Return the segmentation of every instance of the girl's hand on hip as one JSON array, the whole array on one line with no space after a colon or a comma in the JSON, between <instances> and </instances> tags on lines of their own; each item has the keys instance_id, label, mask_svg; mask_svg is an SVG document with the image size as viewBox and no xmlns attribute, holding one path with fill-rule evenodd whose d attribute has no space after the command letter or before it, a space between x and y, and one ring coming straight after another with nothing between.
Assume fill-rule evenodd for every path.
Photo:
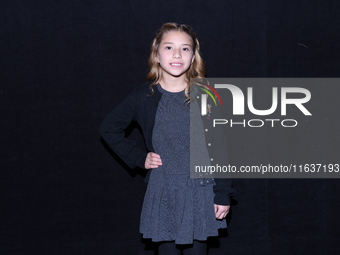
<instances>
[{"instance_id":1,"label":"girl's hand on hip","mask_svg":"<svg viewBox=\"0 0 340 255\"><path fill-rule=\"evenodd\" d=\"M227 206L219 205L214 204L215 217L218 219L222 219L226 217L230 209L230 205Z\"/></svg>"},{"instance_id":2,"label":"girl's hand on hip","mask_svg":"<svg viewBox=\"0 0 340 255\"><path fill-rule=\"evenodd\" d=\"M147 155L145 162L145 168L148 169L154 168L158 168L158 166L162 165L162 161L161 160L160 155L153 152L149 152Z\"/></svg>"}]
</instances>

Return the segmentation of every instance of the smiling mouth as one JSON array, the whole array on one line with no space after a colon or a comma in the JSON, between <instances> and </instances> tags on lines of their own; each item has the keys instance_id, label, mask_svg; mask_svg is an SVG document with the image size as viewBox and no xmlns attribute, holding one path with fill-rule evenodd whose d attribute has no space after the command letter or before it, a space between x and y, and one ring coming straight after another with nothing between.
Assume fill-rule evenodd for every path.
<instances>
[{"instance_id":1,"label":"smiling mouth","mask_svg":"<svg viewBox=\"0 0 340 255\"><path fill-rule=\"evenodd\" d=\"M184 65L181 63L170 63L171 66L176 67L181 67Z\"/></svg>"}]
</instances>

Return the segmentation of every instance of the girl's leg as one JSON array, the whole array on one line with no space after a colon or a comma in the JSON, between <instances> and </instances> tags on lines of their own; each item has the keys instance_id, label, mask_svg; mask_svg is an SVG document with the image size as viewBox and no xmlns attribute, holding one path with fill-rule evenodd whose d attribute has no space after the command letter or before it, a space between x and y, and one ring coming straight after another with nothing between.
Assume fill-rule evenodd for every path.
<instances>
[{"instance_id":1,"label":"girl's leg","mask_svg":"<svg viewBox=\"0 0 340 255\"><path fill-rule=\"evenodd\" d=\"M181 251L177 248L175 243L173 242L161 242L158 248L158 255L180 255L181 253Z\"/></svg>"},{"instance_id":2,"label":"girl's leg","mask_svg":"<svg viewBox=\"0 0 340 255\"><path fill-rule=\"evenodd\" d=\"M206 255L207 253L207 243L205 242L198 241L194 241L193 244L193 246L186 248L183 249L183 255Z\"/></svg>"}]
</instances>

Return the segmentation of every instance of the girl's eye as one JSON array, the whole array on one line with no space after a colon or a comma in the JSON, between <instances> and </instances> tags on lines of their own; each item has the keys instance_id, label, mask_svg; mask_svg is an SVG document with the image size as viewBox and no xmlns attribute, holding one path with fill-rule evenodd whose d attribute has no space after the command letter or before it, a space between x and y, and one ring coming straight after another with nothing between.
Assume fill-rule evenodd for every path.
<instances>
[{"instance_id":1,"label":"girl's eye","mask_svg":"<svg viewBox=\"0 0 340 255\"><path fill-rule=\"evenodd\" d=\"M172 49L172 47L168 46L166 46L167 51L168 50Z\"/></svg>"},{"instance_id":2,"label":"girl's eye","mask_svg":"<svg viewBox=\"0 0 340 255\"><path fill-rule=\"evenodd\" d=\"M184 51L190 51L190 49L188 48L183 48Z\"/></svg>"}]
</instances>

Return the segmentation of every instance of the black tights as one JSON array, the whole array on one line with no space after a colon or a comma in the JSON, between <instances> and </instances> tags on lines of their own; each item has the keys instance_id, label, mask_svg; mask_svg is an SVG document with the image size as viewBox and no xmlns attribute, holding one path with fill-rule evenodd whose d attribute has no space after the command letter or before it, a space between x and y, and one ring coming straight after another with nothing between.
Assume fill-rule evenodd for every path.
<instances>
[{"instance_id":1,"label":"black tights","mask_svg":"<svg viewBox=\"0 0 340 255\"><path fill-rule=\"evenodd\" d=\"M207 246L206 242L194 241L193 244L185 245L177 245L173 242L161 242L158 249L158 255L182 255L180 254L187 255L206 255L207 253Z\"/></svg>"}]
</instances>

